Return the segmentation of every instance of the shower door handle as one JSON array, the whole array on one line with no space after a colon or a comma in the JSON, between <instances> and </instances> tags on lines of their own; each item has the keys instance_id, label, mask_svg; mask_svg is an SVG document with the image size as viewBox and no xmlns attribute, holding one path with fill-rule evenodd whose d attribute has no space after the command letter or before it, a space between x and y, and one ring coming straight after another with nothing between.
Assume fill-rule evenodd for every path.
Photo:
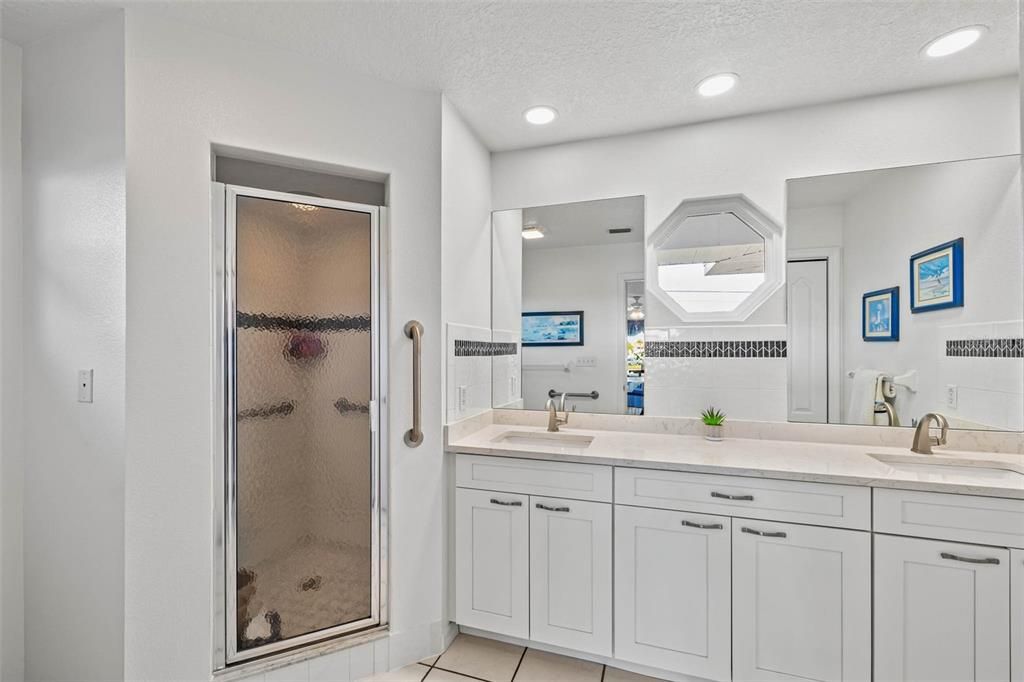
<instances>
[{"instance_id":1,"label":"shower door handle","mask_svg":"<svg viewBox=\"0 0 1024 682\"><path fill-rule=\"evenodd\" d=\"M421 428L421 346L423 330L423 326L419 321L411 320L404 327L404 334L413 341L412 369L412 389L413 411L412 428L405 432L404 437L405 444L412 449L423 443L423 434Z\"/></svg>"}]
</instances>

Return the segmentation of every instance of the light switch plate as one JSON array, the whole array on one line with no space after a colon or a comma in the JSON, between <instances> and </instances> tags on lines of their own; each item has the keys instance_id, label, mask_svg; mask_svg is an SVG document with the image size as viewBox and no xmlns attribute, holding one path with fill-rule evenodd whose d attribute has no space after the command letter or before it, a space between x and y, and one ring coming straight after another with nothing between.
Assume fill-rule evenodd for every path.
<instances>
[{"instance_id":1,"label":"light switch plate","mask_svg":"<svg viewBox=\"0 0 1024 682\"><path fill-rule=\"evenodd\" d=\"M591 368L596 367L597 363L597 358L594 356L578 356L575 361L575 366L581 368Z\"/></svg>"},{"instance_id":2,"label":"light switch plate","mask_svg":"<svg viewBox=\"0 0 1024 682\"><path fill-rule=\"evenodd\" d=\"M84 369L78 371L77 392L78 390L78 402L89 403L93 402L93 369Z\"/></svg>"}]
</instances>

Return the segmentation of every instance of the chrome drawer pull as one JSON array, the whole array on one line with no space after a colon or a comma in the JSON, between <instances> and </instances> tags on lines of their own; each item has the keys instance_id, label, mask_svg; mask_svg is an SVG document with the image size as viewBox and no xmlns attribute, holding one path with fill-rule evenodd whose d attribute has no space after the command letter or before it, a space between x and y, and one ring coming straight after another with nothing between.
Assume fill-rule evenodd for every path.
<instances>
[{"instance_id":1,"label":"chrome drawer pull","mask_svg":"<svg viewBox=\"0 0 1024 682\"><path fill-rule=\"evenodd\" d=\"M496 498L491 498L490 501L493 504L504 506L516 506L514 507L522 506L522 501L506 501L500 500Z\"/></svg>"},{"instance_id":2,"label":"chrome drawer pull","mask_svg":"<svg viewBox=\"0 0 1024 682\"><path fill-rule=\"evenodd\" d=\"M709 529L720 530L724 528L723 524L717 523L701 524L686 520L682 520L681 523L683 526L700 529Z\"/></svg>"},{"instance_id":3,"label":"chrome drawer pull","mask_svg":"<svg viewBox=\"0 0 1024 682\"><path fill-rule=\"evenodd\" d=\"M723 493L715 492L711 492L711 497L731 500L738 501L753 501L754 499L753 495L748 494L742 495L731 495Z\"/></svg>"},{"instance_id":4,"label":"chrome drawer pull","mask_svg":"<svg viewBox=\"0 0 1024 682\"><path fill-rule=\"evenodd\" d=\"M978 558L964 557L951 553L943 552L939 554L941 558L951 560L975 564L980 564L999 565L1001 561L997 558Z\"/></svg>"},{"instance_id":5,"label":"chrome drawer pull","mask_svg":"<svg viewBox=\"0 0 1024 682\"><path fill-rule=\"evenodd\" d=\"M566 506L561 506L557 507L547 506L540 503L535 503L536 508L548 511L555 512L570 512L570 508Z\"/></svg>"},{"instance_id":6,"label":"chrome drawer pull","mask_svg":"<svg viewBox=\"0 0 1024 682\"><path fill-rule=\"evenodd\" d=\"M741 532L766 537L770 537L783 538L787 537L787 533L780 531L775 532L761 531L745 527L741 527Z\"/></svg>"}]
</instances>

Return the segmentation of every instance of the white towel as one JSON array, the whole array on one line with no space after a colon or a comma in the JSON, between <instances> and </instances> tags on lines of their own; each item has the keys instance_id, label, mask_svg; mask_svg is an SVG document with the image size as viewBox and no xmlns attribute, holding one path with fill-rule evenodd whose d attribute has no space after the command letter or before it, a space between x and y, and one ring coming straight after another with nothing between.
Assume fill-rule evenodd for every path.
<instances>
[{"instance_id":1,"label":"white towel","mask_svg":"<svg viewBox=\"0 0 1024 682\"><path fill-rule=\"evenodd\" d=\"M883 372L873 369L857 368L853 373L852 384L849 401L846 406L845 424L874 425L874 418L875 402L881 399L881 388Z\"/></svg>"}]
</instances>

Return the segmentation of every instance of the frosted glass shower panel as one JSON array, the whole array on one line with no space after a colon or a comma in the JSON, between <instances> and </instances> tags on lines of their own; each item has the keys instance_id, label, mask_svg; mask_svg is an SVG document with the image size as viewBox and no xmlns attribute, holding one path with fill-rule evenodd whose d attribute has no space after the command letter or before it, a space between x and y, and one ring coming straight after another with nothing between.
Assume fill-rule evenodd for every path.
<instances>
[{"instance_id":1,"label":"frosted glass shower panel","mask_svg":"<svg viewBox=\"0 0 1024 682\"><path fill-rule=\"evenodd\" d=\"M235 227L235 481L236 503L235 571L236 645L239 653L349 624L371 623L374 616L374 454L370 418L374 382L373 307L373 225L369 213L249 196L237 196Z\"/></svg>"}]
</instances>

